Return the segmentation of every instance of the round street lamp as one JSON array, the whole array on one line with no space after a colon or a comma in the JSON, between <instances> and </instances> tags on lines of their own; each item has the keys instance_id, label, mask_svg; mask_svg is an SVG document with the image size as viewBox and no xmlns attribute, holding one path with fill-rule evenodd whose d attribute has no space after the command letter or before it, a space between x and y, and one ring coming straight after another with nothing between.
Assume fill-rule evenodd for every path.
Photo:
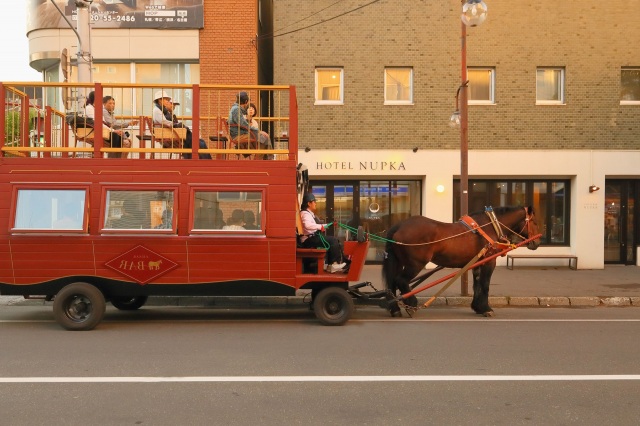
<instances>
[{"instance_id":1,"label":"round street lamp","mask_svg":"<svg viewBox=\"0 0 640 426\"><path fill-rule=\"evenodd\" d=\"M486 19L487 13L487 5L481 0L466 0L462 8L462 13L461 18L463 23L468 26L474 27L481 24Z\"/></svg>"}]
</instances>

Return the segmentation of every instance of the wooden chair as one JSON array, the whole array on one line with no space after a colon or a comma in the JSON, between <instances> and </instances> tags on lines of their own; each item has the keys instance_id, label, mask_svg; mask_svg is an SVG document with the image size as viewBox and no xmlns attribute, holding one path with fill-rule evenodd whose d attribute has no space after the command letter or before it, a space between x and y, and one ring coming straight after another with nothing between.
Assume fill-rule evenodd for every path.
<instances>
[{"instance_id":1,"label":"wooden chair","mask_svg":"<svg viewBox=\"0 0 640 426\"><path fill-rule=\"evenodd\" d=\"M260 146L258 140L254 137L252 132L250 131L246 134L238 134L238 136L234 138L230 137L229 127L242 127L237 125L229 125L228 120L223 120L223 121L227 135L229 135L229 149L256 149ZM260 159L261 155L249 154L244 154L240 155L234 155L238 159ZM244 128L248 130L250 129Z\"/></svg>"},{"instance_id":2,"label":"wooden chair","mask_svg":"<svg viewBox=\"0 0 640 426\"><path fill-rule=\"evenodd\" d=\"M185 128L152 127L152 139L153 143L157 142L161 144L163 148L172 149L182 149L187 136L187 129ZM177 158L181 158L180 154Z\"/></svg>"},{"instance_id":3,"label":"wooden chair","mask_svg":"<svg viewBox=\"0 0 640 426\"><path fill-rule=\"evenodd\" d=\"M75 137L76 142L82 142L87 144L91 146L94 146L95 129L91 127L71 127ZM111 141L110 143L111 134L110 129L102 127L103 146L107 148L111 147Z\"/></svg>"}]
</instances>

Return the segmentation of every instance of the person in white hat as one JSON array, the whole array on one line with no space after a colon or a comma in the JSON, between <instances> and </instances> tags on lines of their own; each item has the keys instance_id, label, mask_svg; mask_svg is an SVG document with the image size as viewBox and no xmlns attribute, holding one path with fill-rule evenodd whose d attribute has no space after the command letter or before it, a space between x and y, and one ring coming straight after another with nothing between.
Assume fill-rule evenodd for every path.
<instances>
[{"instance_id":1,"label":"person in white hat","mask_svg":"<svg viewBox=\"0 0 640 426\"><path fill-rule=\"evenodd\" d=\"M179 105L179 103L173 102L171 97L163 90L155 92L154 99L153 121L154 125L171 128L186 128L186 138L183 146L189 150L192 146L192 133L190 129L182 123L178 121L176 116L173 113L173 109L175 105ZM202 139L199 139L199 149L208 149L206 142ZM211 154L199 154L199 159L212 159ZM183 154L183 158L191 158L191 154Z\"/></svg>"}]
</instances>

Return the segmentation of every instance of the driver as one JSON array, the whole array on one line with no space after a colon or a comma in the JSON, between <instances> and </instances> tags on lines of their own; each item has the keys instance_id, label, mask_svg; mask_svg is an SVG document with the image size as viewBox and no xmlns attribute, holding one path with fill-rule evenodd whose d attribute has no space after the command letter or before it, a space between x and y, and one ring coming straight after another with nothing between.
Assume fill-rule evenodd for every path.
<instances>
[{"instance_id":1,"label":"driver","mask_svg":"<svg viewBox=\"0 0 640 426\"><path fill-rule=\"evenodd\" d=\"M313 193L304 193L300 214L303 230L303 234L300 238L301 244L303 248L313 248L322 247L323 243L321 238L320 233L325 231L325 227L320 222L315 214L317 210L317 202ZM344 261L345 257L343 253L338 239L332 236L323 236L329 245L325 260L327 265L324 269L331 273L341 272L344 273L348 272L348 262Z\"/></svg>"}]
</instances>

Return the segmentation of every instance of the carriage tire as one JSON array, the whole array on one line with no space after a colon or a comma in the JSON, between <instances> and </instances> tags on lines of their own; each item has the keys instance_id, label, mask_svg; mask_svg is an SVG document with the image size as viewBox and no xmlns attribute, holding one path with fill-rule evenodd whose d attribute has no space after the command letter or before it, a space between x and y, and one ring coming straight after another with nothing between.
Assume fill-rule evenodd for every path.
<instances>
[{"instance_id":1,"label":"carriage tire","mask_svg":"<svg viewBox=\"0 0 640 426\"><path fill-rule=\"evenodd\" d=\"M351 317L354 310L354 305L352 297L344 289L336 287L330 287L321 290L313 300L313 309L316 316L323 325L338 326L345 324Z\"/></svg>"},{"instance_id":2,"label":"carriage tire","mask_svg":"<svg viewBox=\"0 0 640 426\"><path fill-rule=\"evenodd\" d=\"M148 301L148 296L135 296L131 297L113 297L110 301L113 306L119 310L129 311L136 310L142 307Z\"/></svg>"},{"instance_id":3,"label":"carriage tire","mask_svg":"<svg viewBox=\"0 0 640 426\"><path fill-rule=\"evenodd\" d=\"M55 297L53 305L54 316L57 322L65 329L75 331L85 331L90 330L97 326L104 317L106 306L106 302L104 296L100 290L94 286L87 283L77 282L68 285L62 288Z\"/></svg>"}]
</instances>

